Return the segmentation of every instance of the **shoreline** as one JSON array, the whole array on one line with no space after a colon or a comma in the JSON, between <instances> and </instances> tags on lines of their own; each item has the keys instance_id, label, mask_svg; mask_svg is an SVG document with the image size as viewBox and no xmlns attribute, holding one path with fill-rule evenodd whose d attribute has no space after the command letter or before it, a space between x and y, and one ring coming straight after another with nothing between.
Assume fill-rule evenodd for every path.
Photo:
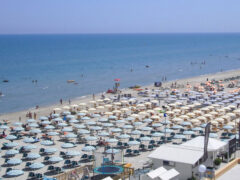
<instances>
[{"instance_id":1,"label":"shoreline","mask_svg":"<svg viewBox=\"0 0 240 180\"><path fill-rule=\"evenodd\" d=\"M32 113L36 112L38 117L47 115L51 112L52 112L53 108L57 107L61 107L66 105L70 105L67 100L62 105L59 103L54 103L44 106L42 106L37 109L34 108L34 107L23 110L22 111L10 112L0 114L0 121L7 120L14 122L19 120L19 116L24 122L27 117L25 116L27 112L31 111ZM172 82L176 82L179 84L187 84L187 82L190 84L194 84L199 83L206 80L206 78L209 78L209 80L214 79L218 79L216 80L237 76L239 72L239 76L240 74L240 69L233 69L235 70L230 70L219 72L190 77L189 78L177 79L164 82L163 82L162 86L164 87L169 86ZM83 102L87 102L91 100L92 100L92 95L88 94L71 99L71 104L78 104ZM128 88L121 88L122 93L135 93L137 92L133 90ZM152 82L152 84L141 86L142 89L147 88L153 88L154 86ZM95 94L95 99L97 99L101 96L102 92ZM106 96L110 96L114 94L105 94Z\"/></svg>"}]
</instances>

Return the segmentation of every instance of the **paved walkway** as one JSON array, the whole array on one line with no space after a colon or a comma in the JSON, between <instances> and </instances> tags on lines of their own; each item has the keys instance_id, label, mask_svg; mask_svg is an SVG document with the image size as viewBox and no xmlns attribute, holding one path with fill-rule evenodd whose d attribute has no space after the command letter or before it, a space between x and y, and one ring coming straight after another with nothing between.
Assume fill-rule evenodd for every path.
<instances>
[{"instance_id":1,"label":"paved walkway","mask_svg":"<svg viewBox=\"0 0 240 180\"><path fill-rule=\"evenodd\" d=\"M231 169L227 172L218 178L218 180L239 180L240 178L240 165L237 165Z\"/></svg>"}]
</instances>

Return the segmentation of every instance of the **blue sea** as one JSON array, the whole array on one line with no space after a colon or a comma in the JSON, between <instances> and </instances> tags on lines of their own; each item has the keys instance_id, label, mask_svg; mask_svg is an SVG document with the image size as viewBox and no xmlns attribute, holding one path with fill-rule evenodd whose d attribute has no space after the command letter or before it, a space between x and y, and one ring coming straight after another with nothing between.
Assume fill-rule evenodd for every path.
<instances>
[{"instance_id":1,"label":"blue sea","mask_svg":"<svg viewBox=\"0 0 240 180\"><path fill-rule=\"evenodd\" d=\"M60 98L66 100L81 96L105 91L113 86L114 82L114 78L121 78L120 87L124 88L133 85L144 85L153 83L155 81L161 81L163 76L167 76L167 80L172 80L240 68L240 34L104 34L75 35L0 35L0 91L5 95L0 98L0 113L13 112L33 107L37 105L41 106L59 102ZM67 80L75 80L77 84L67 83ZM10 81L7 84L2 81L6 79ZM37 83L32 83L32 80L37 80ZM205 65L200 64L205 61ZM145 68L147 64L150 68Z\"/></svg>"}]
</instances>

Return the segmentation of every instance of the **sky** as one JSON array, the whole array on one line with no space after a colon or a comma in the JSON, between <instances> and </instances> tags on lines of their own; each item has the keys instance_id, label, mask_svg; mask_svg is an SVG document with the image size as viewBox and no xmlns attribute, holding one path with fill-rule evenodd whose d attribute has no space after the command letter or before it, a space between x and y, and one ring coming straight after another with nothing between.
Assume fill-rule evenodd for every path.
<instances>
[{"instance_id":1,"label":"sky","mask_svg":"<svg viewBox=\"0 0 240 180\"><path fill-rule=\"evenodd\" d=\"M0 34L53 34L58 33L62 34L81 33L189 33L200 32L204 33L209 32L240 32L240 0L0 0Z\"/></svg>"}]
</instances>

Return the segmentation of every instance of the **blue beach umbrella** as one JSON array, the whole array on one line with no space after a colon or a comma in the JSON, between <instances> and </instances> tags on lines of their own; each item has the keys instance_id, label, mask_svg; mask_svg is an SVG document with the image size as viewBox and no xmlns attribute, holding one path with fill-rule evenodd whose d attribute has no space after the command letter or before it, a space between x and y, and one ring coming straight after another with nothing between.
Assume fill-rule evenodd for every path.
<instances>
[{"instance_id":1,"label":"blue beach umbrella","mask_svg":"<svg viewBox=\"0 0 240 180\"><path fill-rule=\"evenodd\" d=\"M58 132L52 131L50 132L48 132L47 135L52 136L58 136L60 134Z\"/></svg>"},{"instance_id":2,"label":"blue beach umbrella","mask_svg":"<svg viewBox=\"0 0 240 180\"><path fill-rule=\"evenodd\" d=\"M111 135L107 132L103 131L99 133L98 136L102 136L105 137Z\"/></svg>"},{"instance_id":3,"label":"blue beach umbrella","mask_svg":"<svg viewBox=\"0 0 240 180\"><path fill-rule=\"evenodd\" d=\"M128 117L124 120L129 121L133 121L135 119L132 117Z\"/></svg>"},{"instance_id":4,"label":"blue beach umbrella","mask_svg":"<svg viewBox=\"0 0 240 180\"><path fill-rule=\"evenodd\" d=\"M49 161L54 163L58 162L63 161L63 158L57 156L55 157L51 157L49 160Z\"/></svg>"},{"instance_id":5,"label":"blue beach umbrella","mask_svg":"<svg viewBox=\"0 0 240 180\"><path fill-rule=\"evenodd\" d=\"M117 149L111 149L113 148L106 150L105 152L108 154L114 154L119 153L119 150Z\"/></svg>"},{"instance_id":6,"label":"blue beach umbrella","mask_svg":"<svg viewBox=\"0 0 240 180\"><path fill-rule=\"evenodd\" d=\"M134 122L134 124L133 122L134 126L140 126L144 124L141 122Z\"/></svg>"},{"instance_id":7,"label":"blue beach umbrella","mask_svg":"<svg viewBox=\"0 0 240 180\"><path fill-rule=\"evenodd\" d=\"M20 127L16 127L12 129L15 131L19 131L17 132L24 131L24 128Z\"/></svg>"},{"instance_id":8,"label":"blue beach umbrella","mask_svg":"<svg viewBox=\"0 0 240 180\"><path fill-rule=\"evenodd\" d=\"M42 121L48 120L48 117L44 116L42 116L38 119Z\"/></svg>"},{"instance_id":9,"label":"blue beach umbrella","mask_svg":"<svg viewBox=\"0 0 240 180\"><path fill-rule=\"evenodd\" d=\"M38 147L34 145L25 145L27 146L23 146L24 151L25 150L29 150L36 149Z\"/></svg>"},{"instance_id":10,"label":"blue beach umbrella","mask_svg":"<svg viewBox=\"0 0 240 180\"><path fill-rule=\"evenodd\" d=\"M160 123L155 123L151 125L153 126L151 127L159 127L163 125Z\"/></svg>"},{"instance_id":11,"label":"blue beach umbrella","mask_svg":"<svg viewBox=\"0 0 240 180\"><path fill-rule=\"evenodd\" d=\"M41 157L38 153L29 153L27 156L28 159L37 159Z\"/></svg>"},{"instance_id":12,"label":"blue beach umbrella","mask_svg":"<svg viewBox=\"0 0 240 180\"><path fill-rule=\"evenodd\" d=\"M72 119L68 122L71 123L79 123L79 121L75 119Z\"/></svg>"},{"instance_id":13,"label":"blue beach umbrella","mask_svg":"<svg viewBox=\"0 0 240 180\"><path fill-rule=\"evenodd\" d=\"M82 129L86 128L86 126L82 124L74 124L76 125L72 126L78 129Z\"/></svg>"},{"instance_id":14,"label":"blue beach umbrella","mask_svg":"<svg viewBox=\"0 0 240 180\"><path fill-rule=\"evenodd\" d=\"M60 127L65 127L69 125L63 122L56 125Z\"/></svg>"},{"instance_id":15,"label":"blue beach umbrella","mask_svg":"<svg viewBox=\"0 0 240 180\"><path fill-rule=\"evenodd\" d=\"M98 138L94 136L89 136L85 138L87 141L94 141L98 140Z\"/></svg>"},{"instance_id":16,"label":"blue beach umbrella","mask_svg":"<svg viewBox=\"0 0 240 180\"><path fill-rule=\"evenodd\" d=\"M5 144L6 147L11 148L18 146L19 144L15 142L9 142Z\"/></svg>"},{"instance_id":17,"label":"blue beach umbrella","mask_svg":"<svg viewBox=\"0 0 240 180\"><path fill-rule=\"evenodd\" d=\"M72 133L70 133L64 136L66 138L77 138L77 135Z\"/></svg>"},{"instance_id":18,"label":"blue beach umbrella","mask_svg":"<svg viewBox=\"0 0 240 180\"><path fill-rule=\"evenodd\" d=\"M201 131L203 129L200 127L196 127L191 129L194 131Z\"/></svg>"},{"instance_id":19,"label":"blue beach umbrella","mask_svg":"<svg viewBox=\"0 0 240 180\"><path fill-rule=\"evenodd\" d=\"M115 128L110 131L112 132L116 132L114 133L122 132L122 129L118 128Z\"/></svg>"},{"instance_id":20,"label":"blue beach umbrella","mask_svg":"<svg viewBox=\"0 0 240 180\"><path fill-rule=\"evenodd\" d=\"M44 129L49 130L55 129L55 127L51 125L47 125Z\"/></svg>"},{"instance_id":21,"label":"blue beach umbrella","mask_svg":"<svg viewBox=\"0 0 240 180\"><path fill-rule=\"evenodd\" d=\"M224 128L222 129L231 130L234 128L234 127L230 125L226 125L222 127Z\"/></svg>"},{"instance_id":22,"label":"blue beach umbrella","mask_svg":"<svg viewBox=\"0 0 240 180\"><path fill-rule=\"evenodd\" d=\"M49 140L45 140L41 142L41 145L49 146L54 144L54 142Z\"/></svg>"},{"instance_id":23,"label":"blue beach umbrella","mask_svg":"<svg viewBox=\"0 0 240 180\"><path fill-rule=\"evenodd\" d=\"M96 125L96 122L94 121L89 121L85 124L90 125Z\"/></svg>"},{"instance_id":24,"label":"blue beach umbrella","mask_svg":"<svg viewBox=\"0 0 240 180\"><path fill-rule=\"evenodd\" d=\"M51 122L47 120L44 121L40 123L43 125L47 125L51 124Z\"/></svg>"},{"instance_id":25,"label":"blue beach umbrella","mask_svg":"<svg viewBox=\"0 0 240 180\"><path fill-rule=\"evenodd\" d=\"M140 129L143 131L151 131L153 128L147 126Z\"/></svg>"},{"instance_id":26,"label":"blue beach umbrella","mask_svg":"<svg viewBox=\"0 0 240 180\"><path fill-rule=\"evenodd\" d=\"M85 129L82 129L77 132L80 134L90 134L90 131L89 131Z\"/></svg>"},{"instance_id":27,"label":"blue beach umbrella","mask_svg":"<svg viewBox=\"0 0 240 180\"><path fill-rule=\"evenodd\" d=\"M156 137L165 136L163 135L165 134L156 132L152 134L152 137Z\"/></svg>"},{"instance_id":28,"label":"blue beach umbrella","mask_svg":"<svg viewBox=\"0 0 240 180\"><path fill-rule=\"evenodd\" d=\"M37 121L34 119L29 119L28 118L27 123L33 123Z\"/></svg>"},{"instance_id":29,"label":"blue beach umbrella","mask_svg":"<svg viewBox=\"0 0 240 180\"><path fill-rule=\"evenodd\" d=\"M9 171L5 174L10 177L14 177L19 176L24 174L24 172L22 170L14 169Z\"/></svg>"},{"instance_id":30,"label":"blue beach umbrella","mask_svg":"<svg viewBox=\"0 0 240 180\"><path fill-rule=\"evenodd\" d=\"M13 140L17 139L17 137L13 135L8 135L8 136L4 138L7 140Z\"/></svg>"},{"instance_id":31,"label":"blue beach umbrella","mask_svg":"<svg viewBox=\"0 0 240 180\"><path fill-rule=\"evenodd\" d=\"M75 145L71 143L65 143L61 145L61 147L67 149L67 148L71 148L75 147Z\"/></svg>"},{"instance_id":32,"label":"blue beach umbrella","mask_svg":"<svg viewBox=\"0 0 240 180\"><path fill-rule=\"evenodd\" d=\"M109 116L108 120L109 119L110 120L114 120L118 118L115 116Z\"/></svg>"},{"instance_id":33,"label":"blue beach umbrella","mask_svg":"<svg viewBox=\"0 0 240 180\"><path fill-rule=\"evenodd\" d=\"M76 114L79 116L85 116L87 114L85 113L80 113L82 112Z\"/></svg>"},{"instance_id":34,"label":"blue beach umbrella","mask_svg":"<svg viewBox=\"0 0 240 180\"><path fill-rule=\"evenodd\" d=\"M130 135L126 134L122 134L117 137L120 139L127 139L131 137Z\"/></svg>"},{"instance_id":35,"label":"blue beach umbrella","mask_svg":"<svg viewBox=\"0 0 240 180\"><path fill-rule=\"evenodd\" d=\"M128 144L129 145L131 146L138 145L141 143L137 141L129 141Z\"/></svg>"},{"instance_id":36,"label":"blue beach umbrella","mask_svg":"<svg viewBox=\"0 0 240 180\"><path fill-rule=\"evenodd\" d=\"M111 123L103 123L102 126L106 127L110 127L115 126Z\"/></svg>"},{"instance_id":37,"label":"blue beach umbrella","mask_svg":"<svg viewBox=\"0 0 240 180\"><path fill-rule=\"evenodd\" d=\"M183 134L186 135L190 135L195 134L194 131L184 131Z\"/></svg>"},{"instance_id":38,"label":"blue beach umbrella","mask_svg":"<svg viewBox=\"0 0 240 180\"><path fill-rule=\"evenodd\" d=\"M80 118L83 120L90 120L90 118L86 116L84 117Z\"/></svg>"},{"instance_id":39,"label":"blue beach umbrella","mask_svg":"<svg viewBox=\"0 0 240 180\"><path fill-rule=\"evenodd\" d=\"M7 163L8 164L13 165L17 165L22 163L22 160L16 158L12 158L8 160Z\"/></svg>"},{"instance_id":40,"label":"blue beach umbrella","mask_svg":"<svg viewBox=\"0 0 240 180\"><path fill-rule=\"evenodd\" d=\"M82 151L89 152L94 151L96 148L92 146L86 146L82 148Z\"/></svg>"},{"instance_id":41,"label":"blue beach umbrella","mask_svg":"<svg viewBox=\"0 0 240 180\"><path fill-rule=\"evenodd\" d=\"M179 134L177 134L172 138L177 139L184 139L185 137L186 136Z\"/></svg>"},{"instance_id":42,"label":"blue beach umbrella","mask_svg":"<svg viewBox=\"0 0 240 180\"><path fill-rule=\"evenodd\" d=\"M218 138L218 134L216 133L210 133L209 136L211 138Z\"/></svg>"},{"instance_id":43,"label":"blue beach umbrella","mask_svg":"<svg viewBox=\"0 0 240 180\"><path fill-rule=\"evenodd\" d=\"M34 163L29 166L30 169L34 169L34 170L43 168L45 165L41 163L37 162Z\"/></svg>"},{"instance_id":44,"label":"blue beach umbrella","mask_svg":"<svg viewBox=\"0 0 240 180\"><path fill-rule=\"evenodd\" d=\"M24 138L23 142L24 141L26 143L31 143L35 142L35 139L31 138L26 138L28 137Z\"/></svg>"},{"instance_id":45,"label":"blue beach umbrella","mask_svg":"<svg viewBox=\"0 0 240 180\"><path fill-rule=\"evenodd\" d=\"M72 132L74 130L70 127L66 127L61 130L63 132Z\"/></svg>"},{"instance_id":46,"label":"blue beach umbrella","mask_svg":"<svg viewBox=\"0 0 240 180\"><path fill-rule=\"evenodd\" d=\"M133 129L133 126L131 125L125 125L121 128L128 129Z\"/></svg>"},{"instance_id":47,"label":"blue beach umbrella","mask_svg":"<svg viewBox=\"0 0 240 180\"><path fill-rule=\"evenodd\" d=\"M39 129L32 129L31 128L30 133L36 134L41 133L41 130Z\"/></svg>"},{"instance_id":48,"label":"blue beach umbrella","mask_svg":"<svg viewBox=\"0 0 240 180\"><path fill-rule=\"evenodd\" d=\"M35 128L40 126L36 123L31 123L27 126L32 127L34 127Z\"/></svg>"},{"instance_id":49,"label":"blue beach umbrella","mask_svg":"<svg viewBox=\"0 0 240 180\"><path fill-rule=\"evenodd\" d=\"M126 121L122 119L121 120L117 120L116 123L118 124L122 124L126 123Z\"/></svg>"},{"instance_id":50,"label":"blue beach umbrella","mask_svg":"<svg viewBox=\"0 0 240 180\"><path fill-rule=\"evenodd\" d=\"M118 141L118 140L114 138L109 138L111 139L107 139L106 142L111 143L117 143Z\"/></svg>"},{"instance_id":51,"label":"blue beach umbrella","mask_svg":"<svg viewBox=\"0 0 240 180\"><path fill-rule=\"evenodd\" d=\"M19 154L19 151L17 150L9 150L5 152L5 155L8 156L12 155Z\"/></svg>"},{"instance_id":52,"label":"blue beach umbrella","mask_svg":"<svg viewBox=\"0 0 240 180\"><path fill-rule=\"evenodd\" d=\"M68 156L79 156L81 153L77 151L67 151L66 154Z\"/></svg>"},{"instance_id":53,"label":"blue beach umbrella","mask_svg":"<svg viewBox=\"0 0 240 180\"><path fill-rule=\"evenodd\" d=\"M107 122L109 120L105 118L101 118L97 121L102 122Z\"/></svg>"},{"instance_id":54,"label":"blue beach umbrella","mask_svg":"<svg viewBox=\"0 0 240 180\"><path fill-rule=\"evenodd\" d=\"M3 130L9 129L9 127L5 125L1 125L0 128L1 129L5 129Z\"/></svg>"},{"instance_id":55,"label":"blue beach umbrella","mask_svg":"<svg viewBox=\"0 0 240 180\"><path fill-rule=\"evenodd\" d=\"M154 120L147 118L149 119L144 119L143 122L145 123L149 123L153 121Z\"/></svg>"},{"instance_id":56,"label":"blue beach umbrella","mask_svg":"<svg viewBox=\"0 0 240 180\"><path fill-rule=\"evenodd\" d=\"M140 135L142 132L138 130L135 130L131 132L131 134L136 135Z\"/></svg>"},{"instance_id":57,"label":"blue beach umbrella","mask_svg":"<svg viewBox=\"0 0 240 180\"><path fill-rule=\"evenodd\" d=\"M161 132L166 133L172 133L174 131L171 129L166 128L166 129L161 130Z\"/></svg>"},{"instance_id":58,"label":"blue beach umbrella","mask_svg":"<svg viewBox=\"0 0 240 180\"><path fill-rule=\"evenodd\" d=\"M150 141L152 139L150 137L144 136L145 137L141 137L140 140L143 141Z\"/></svg>"},{"instance_id":59,"label":"blue beach umbrella","mask_svg":"<svg viewBox=\"0 0 240 180\"><path fill-rule=\"evenodd\" d=\"M59 150L55 148L48 148L44 150L44 153L49 154L53 154Z\"/></svg>"},{"instance_id":60,"label":"blue beach umbrella","mask_svg":"<svg viewBox=\"0 0 240 180\"><path fill-rule=\"evenodd\" d=\"M103 127L98 126L93 126L89 128L92 130L98 131L103 129L101 128Z\"/></svg>"},{"instance_id":61,"label":"blue beach umbrella","mask_svg":"<svg viewBox=\"0 0 240 180\"><path fill-rule=\"evenodd\" d=\"M22 126L22 123L20 122L16 122L12 124L15 126Z\"/></svg>"},{"instance_id":62,"label":"blue beach umbrella","mask_svg":"<svg viewBox=\"0 0 240 180\"><path fill-rule=\"evenodd\" d=\"M173 128L171 129L182 129L184 127L179 125L175 125L171 127Z\"/></svg>"},{"instance_id":63,"label":"blue beach umbrella","mask_svg":"<svg viewBox=\"0 0 240 180\"><path fill-rule=\"evenodd\" d=\"M186 126L192 125L191 124L191 122L185 121L181 123L181 125Z\"/></svg>"}]
</instances>

